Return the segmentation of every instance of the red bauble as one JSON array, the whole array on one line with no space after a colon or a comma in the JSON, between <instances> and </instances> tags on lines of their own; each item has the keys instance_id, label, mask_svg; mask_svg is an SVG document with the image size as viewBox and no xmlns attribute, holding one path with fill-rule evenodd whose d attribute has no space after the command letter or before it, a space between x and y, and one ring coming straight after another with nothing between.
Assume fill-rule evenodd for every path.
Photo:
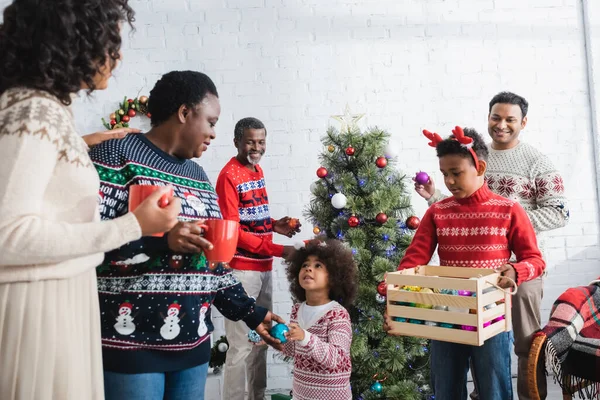
<instances>
[{"instance_id":1,"label":"red bauble","mask_svg":"<svg viewBox=\"0 0 600 400\"><path fill-rule=\"evenodd\" d=\"M409 229L414 230L415 230L419 227L420 223L420 219L419 218L415 216L410 216L406 221L406 225Z\"/></svg>"},{"instance_id":2,"label":"red bauble","mask_svg":"<svg viewBox=\"0 0 600 400\"><path fill-rule=\"evenodd\" d=\"M381 296L386 296L387 294L387 283L384 281L383 281L378 284L377 291Z\"/></svg>"},{"instance_id":3,"label":"red bauble","mask_svg":"<svg viewBox=\"0 0 600 400\"><path fill-rule=\"evenodd\" d=\"M382 225L386 223L388 219L388 216L384 213L379 213L376 215L376 219L377 223L378 223Z\"/></svg>"},{"instance_id":4,"label":"red bauble","mask_svg":"<svg viewBox=\"0 0 600 400\"><path fill-rule=\"evenodd\" d=\"M385 157L381 156L376 159L376 163L377 167L382 168L386 167L387 165L387 160Z\"/></svg>"},{"instance_id":5,"label":"red bauble","mask_svg":"<svg viewBox=\"0 0 600 400\"><path fill-rule=\"evenodd\" d=\"M319 178L325 178L328 174L327 168L321 167L317 169L316 173Z\"/></svg>"},{"instance_id":6,"label":"red bauble","mask_svg":"<svg viewBox=\"0 0 600 400\"><path fill-rule=\"evenodd\" d=\"M148 118L151 118L151 113L147 112L149 113L146 114Z\"/></svg>"},{"instance_id":7,"label":"red bauble","mask_svg":"<svg viewBox=\"0 0 600 400\"><path fill-rule=\"evenodd\" d=\"M136 115L136 111L132 109L131 108L128 112L128 116L131 117L135 117Z\"/></svg>"},{"instance_id":8,"label":"red bauble","mask_svg":"<svg viewBox=\"0 0 600 400\"><path fill-rule=\"evenodd\" d=\"M346 148L345 153L349 156L353 156L355 154L355 150L352 146L348 146L350 147Z\"/></svg>"},{"instance_id":9,"label":"red bauble","mask_svg":"<svg viewBox=\"0 0 600 400\"><path fill-rule=\"evenodd\" d=\"M129 115L124 115L121 119L122 121L126 123L130 121L130 119Z\"/></svg>"},{"instance_id":10,"label":"red bauble","mask_svg":"<svg viewBox=\"0 0 600 400\"><path fill-rule=\"evenodd\" d=\"M132 103L135 101L132 99L128 99L127 101L128 103Z\"/></svg>"},{"instance_id":11,"label":"red bauble","mask_svg":"<svg viewBox=\"0 0 600 400\"><path fill-rule=\"evenodd\" d=\"M355 216L353 215L348 218L348 225L351 227L355 227L359 225L359 219Z\"/></svg>"},{"instance_id":12,"label":"red bauble","mask_svg":"<svg viewBox=\"0 0 600 400\"><path fill-rule=\"evenodd\" d=\"M116 123L116 120L112 119L111 121L110 119L110 125L112 126L116 125L117 121Z\"/></svg>"}]
</instances>

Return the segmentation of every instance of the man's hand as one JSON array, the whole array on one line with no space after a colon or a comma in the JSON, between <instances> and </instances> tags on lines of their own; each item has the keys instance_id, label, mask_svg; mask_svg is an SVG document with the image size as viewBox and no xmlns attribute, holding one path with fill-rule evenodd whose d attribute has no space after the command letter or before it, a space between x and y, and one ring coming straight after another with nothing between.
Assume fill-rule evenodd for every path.
<instances>
[{"instance_id":1,"label":"man's hand","mask_svg":"<svg viewBox=\"0 0 600 400\"><path fill-rule=\"evenodd\" d=\"M286 334L287 339L293 341L300 341L304 340L305 336L305 331L295 323L290 323L289 326L289 330Z\"/></svg>"},{"instance_id":2,"label":"man's hand","mask_svg":"<svg viewBox=\"0 0 600 400\"><path fill-rule=\"evenodd\" d=\"M297 219L289 218L291 217L287 216L273 222L273 229L275 232L288 237L293 237L296 233L300 232L301 225Z\"/></svg>"},{"instance_id":3,"label":"man's hand","mask_svg":"<svg viewBox=\"0 0 600 400\"><path fill-rule=\"evenodd\" d=\"M282 257L283 259L287 260L295 249L293 246L284 246Z\"/></svg>"},{"instance_id":4,"label":"man's hand","mask_svg":"<svg viewBox=\"0 0 600 400\"><path fill-rule=\"evenodd\" d=\"M202 237L203 232L199 225L197 225L203 221L196 222L179 222L169 232L167 236L168 244L169 248L173 251L183 253L198 253L204 250L210 250L214 247L209 241Z\"/></svg>"},{"instance_id":5,"label":"man's hand","mask_svg":"<svg viewBox=\"0 0 600 400\"><path fill-rule=\"evenodd\" d=\"M272 321L275 321L279 323L286 323L283 319L270 311L268 311L263 322L256 327L255 330L267 344L280 351L284 350L283 349L283 345L280 340L276 339L270 335L267 327L271 326Z\"/></svg>"},{"instance_id":6,"label":"man's hand","mask_svg":"<svg viewBox=\"0 0 600 400\"><path fill-rule=\"evenodd\" d=\"M103 142L108 140L115 139L120 139L124 138L127 134L132 133L140 133L141 131L136 128L118 128L116 129L94 133L82 136L82 138L85 142L90 148Z\"/></svg>"},{"instance_id":7,"label":"man's hand","mask_svg":"<svg viewBox=\"0 0 600 400\"><path fill-rule=\"evenodd\" d=\"M516 286L517 278L516 270L514 268L511 264L506 264L496 269L496 272L500 273L501 275L498 280L498 286L505 288L510 288ZM512 282L508 279L506 278L511 278Z\"/></svg>"},{"instance_id":8,"label":"man's hand","mask_svg":"<svg viewBox=\"0 0 600 400\"><path fill-rule=\"evenodd\" d=\"M431 177L430 177L428 182L426 184L422 185L416 182L415 183L415 191L422 197L426 200L428 200L434 195L435 191L435 185ZM414 182L414 177L413 180Z\"/></svg>"}]
</instances>

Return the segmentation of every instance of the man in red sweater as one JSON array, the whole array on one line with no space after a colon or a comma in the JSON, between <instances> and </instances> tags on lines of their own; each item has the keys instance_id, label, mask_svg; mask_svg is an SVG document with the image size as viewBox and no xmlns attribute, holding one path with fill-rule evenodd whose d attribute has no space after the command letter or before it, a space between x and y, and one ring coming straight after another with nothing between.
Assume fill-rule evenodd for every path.
<instances>
[{"instance_id":1,"label":"man in red sweater","mask_svg":"<svg viewBox=\"0 0 600 400\"><path fill-rule=\"evenodd\" d=\"M240 221L240 228L237 251L230 265L249 296L256 298L257 305L272 308L272 267L273 257L286 257L294 247L274 244L272 240L274 232L290 237L299 231L300 224L288 217L277 220L271 219L263 172L259 163L266 149L266 130L264 124L256 118L244 118L237 123L234 130L234 143L239 153L229 161L220 172L216 186L219 205L224 219ZM246 374L248 378L248 400L264 400L266 385L266 365L267 345L254 346L248 340L248 330L247 325L225 320L225 328L229 346L226 360L223 396L223 400L244 400L246 381Z\"/></svg>"}]
</instances>

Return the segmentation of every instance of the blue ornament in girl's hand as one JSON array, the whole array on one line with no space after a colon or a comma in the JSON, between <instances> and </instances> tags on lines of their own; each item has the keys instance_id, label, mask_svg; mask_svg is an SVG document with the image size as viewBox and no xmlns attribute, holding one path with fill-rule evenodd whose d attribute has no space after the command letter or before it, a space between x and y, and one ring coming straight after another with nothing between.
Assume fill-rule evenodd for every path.
<instances>
[{"instance_id":1,"label":"blue ornament in girl's hand","mask_svg":"<svg viewBox=\"0 0 600 400\"><path fill-rule=\"evenodd\" d=\"M279 323L272 327L270 331L270 335L276 339L280 340L281 343L286 343L287 339L285 335L286 332L289 332L289 329L285 324Z\"/></svg>"}]
</instances>

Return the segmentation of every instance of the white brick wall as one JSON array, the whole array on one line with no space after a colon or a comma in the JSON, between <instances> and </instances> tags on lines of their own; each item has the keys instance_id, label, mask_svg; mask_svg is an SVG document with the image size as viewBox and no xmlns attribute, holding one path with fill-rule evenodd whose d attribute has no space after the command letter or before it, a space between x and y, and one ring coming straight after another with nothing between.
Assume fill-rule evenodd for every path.
<instances>
[{"instance_id":1,"label":"white brick wall","mask_svg":"<svg viewBox=\"0 0 600 400\"><path fill-rule=\"evenodd\" d=\"M200 161L214 182L219 170L235 152L232 143L232 127L241 117L254 116L263 120L269 129L267 155L263 162L274 216L300 216L309 199L308 189L318 166L317 155L322 149L319 139L332 121L327 117L341 112L347 102L354 111L367 113L362 126L377 125L390 131L400 154L400 166L407 174L426 169L440 182L436 158L419 132L424 128L447 132L456 124L471 126L486 133L487 102L498 91L511 89L530 100L529 124L521 137L550 155L565 178L571 209L571 223L565 228L552 232L549 241L549 276L545 284L544 318L555 298L569 286L585 284L599 273L597 174L595 149L599 149L598 115L600 92L600 40L598 20L600 5L584 0L588 17L586 43L582 3L578 0L329 0L140 0L130 2L137 12L136 33L124 38L124 60L107 90L75 104L78 128L84 133L101 129L100 117L106 117L123 96L147 93L161 74L174 69L193 69L205 72L215 80L220 94L223 112L218 125L218 138ZM286 316L291 306L281 265L275 265L275 311ZM269 384L272 389L290 386L289 372L271 362ZM208 399L218 398L217 376L208 383ZM417 214L423 214L426 204L415 195L413 199ZM222 333L222 322L216 317L217 334ZM302 238L308 237L312 228L306 224ZM135 123L147 128L147 123L136 118ZM291 240L279 239L279 243L290 244ZM9 1L0 0L0 9Z\"/></svg>"}]
</instances>

